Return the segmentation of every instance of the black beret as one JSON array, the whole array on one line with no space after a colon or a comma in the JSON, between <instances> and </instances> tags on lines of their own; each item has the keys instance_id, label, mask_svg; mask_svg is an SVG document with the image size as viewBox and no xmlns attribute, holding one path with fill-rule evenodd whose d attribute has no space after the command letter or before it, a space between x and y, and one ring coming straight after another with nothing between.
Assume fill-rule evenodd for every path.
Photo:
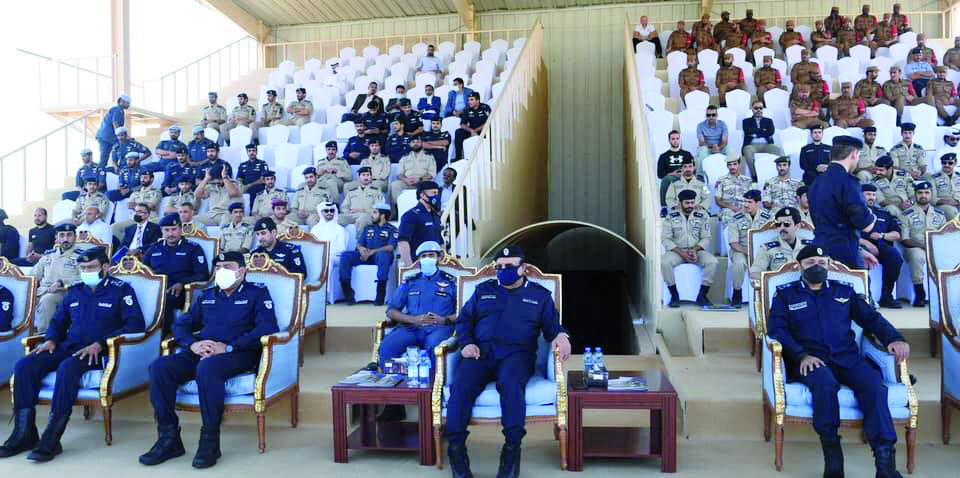
<instances>
[{"instance_id":1,"label":"black beret","mask_svg":"<svg viewBox=\"0 0 960 478\"><path fill-rule=\"evenodd\" d=\"M915 191L916 191L924 189L932 189L932 185L929 181L923 180L914 183L914 187Z\"/></svg>"},{"instance_id":2,"label":"black beret","mask_svg":"<svg viewBox=\"0 0 960 478\"><path fill-rule=\"evenodd\" d=\"M153 176L154 174L155 173L151 170L145 169L143 171L142 169L139 173L140 176L146 175Z\"/></svg>"},{"instance_id":3,"label":"black beret","mask_svg":"<svg viewBox=\"0 0 960 478\"><path fill-rule=\"evenodd\" d=\"M913 131L916 129L916 125L913 123L909 122L905 122L901 124L901 131Z\"/></svg>"},{"instance_id":4,"label":"black beret","mask_svg":"<svg viewBox=\"0 0 960 478\"><path fill-rule=\"evenodd\" d=\"M863 128L863 134L870 133L876 133L877 131L876 127L872 126L870 126Z\"/></svg>"},{"instance_id":5,"label":"black beret","mask_svg":"<svg viewBox=\"0 0 960 478\"><path fill-rule=\"evenodd\" d=\"M498 251L495 256L495 259L516 257L522 259L524 258L524 254L522 250L519 246L514 245L512 246L507 246L499 250Z\"/></svg>"},{"instance_id":6,"label":"black beret","mask_svg":"<svg viewBox=\"0 0 960 478\"><path fill-rule=\"evenodd\" d=\"M381 140L378 138L371 138L368 142L368 146L374 144L381 145Z\"/></svg>"},{"instance_id":7,"label":"black beret","mask_svg":"<svg viewBox=\"0 0 960 478\"><path fill-rule=\"evenodd\" d=\"M411 101L409 99L405 98L404 98L399 101L399 105L402 107L403 106L407 106L411 105Z\"/></svg>"},{"instance_id":8,"label":"black beret","mask_svg":"<svg viewBox=\"0 0 960 478\"><path fill-rule=\"evenodd\" d=\"M807 258L818 256L827 256L824 250L819 246L810 244L804 247L798 252L797 256L797 260L801 261Z\"/></svg>"},{"instance_id":9,"label":"black beret","mask_svg":"<svg viewBox=\"0 0 960 478\"><path fill-rule=\"evenodd\" d=\"M180 174L177 179L177 183L183 182L187 182L191 183L195 182L193 176L187 173L183 173L185 174Z\"/></svg>"},{"instance_id":10,"label":"black beret","mask_svg":"<svg viewBox=\"0 0 960 478\"><path fill-rule=\"evenodd\" d=\"M372 173L372 169L368 166L363 166L358 169L358 174L365 173Z\"/></svg>"},{"instance_id":11,"label":"black beret","mask_svg":"<svg viewBox=\"0 0 960 478\"><path fill-rule=\"evenodd\" d=\"M257 221L254 226L254 232L265 230L276 230L276 225L274 220L268 217L266 218L262 218Z\"/></svg>"},{"instance_id":12,"label":"black beret","mask_svg":"<svg viewBox=\"0 0 960 478\"><path fill-rule=\"evenodd\" d=\"M875 166L878 167L888 168L893 166L893 160L889 155L885 155L878 158L875 162Z\"/></svg>"},{"instance_id":13,"label":"black beret","mask_svg":"<svg viewBox=\"0 0 960 478\"><path fill-rule=\"evenodd\" d=\"M271 89L266 91L267 94L270 95L276 96L277 94L276 90Z\"/></svg>"},{"instance_id":14,"label":"black beret","mask_svg":"<svg viewBox=\"0 0 960 478\"><path fill-rule=\"evenodd\" d=\"M915 48L913 48L910 52L911 55L922 54L923 52L923 50L921 48L917 47Z\"/></svg>"},{"instance_id":15,"label":"black beret","mask_svg":"<svg viewBox=\"0 0 960 478\"><path fill-rule=\"evenodd\" d=\"M793 207L785 207L780 209L775 213L774 218L778 219L782 217L791 217L795 223L799 223L801 219L801 215L798 209Z\"/></svg>"},{"instance_id":16,"label":"black beret","mask_svg":"<svg viewBox=\"0 0 960 478\"><path fill-rule=\"evenodd\" d=\"M695 191L688 189L679 192L678 197L679 201L693 200L696 198L697 194Z\"/></svg>"},{"instance_id":17,"label":"black beret","mask_svg":"<svg viewBox=\"0 0 960 478\"><path fill-rule=\"evenodd\" d=\"M847 145L855 148L859 149L863 147L863 142L855 137L844 135L834 137L832 142L833 146Z\"/></svg>"},{"instance_id":18,"label":"black beret","mask_svg":"<svg viewBox=\"0 0 960 478\"><path fill-rule=\"evenodd\" d=\"M948 161L952 161L956 162L957 158L956 153L945 153L947 154L942 155L940 159L941 162Z\"/></svg>"},{"instance_id":19,"label":"black beret","mask_svg":"<svg viewBox=\"0 0 960 478\"><path fill-rule=\"evenodd\" d=\"M750 199L754 201L760 201L762 196L760 191L756 189L752 189L750 190L749 190L744 193L743 198L748 199Z\"/></svg>"},{"instance_id":20,"label":"black beret","mask_svg":"<svg viewBox=\"0 0 960 478\"><path fill-rule=\"evenodd\" d=\"M257 149L257 145L253 143L250 143L245 146L245 149L249 150L250 149Z\"/></svg>"},{"instance_id":21,"label":"black beret","mask_svg":"<svg viewBox=\"0 0 960 478\"><path fill-rule=\"evenodd\" d=\"M234 202L229 205L228 210L230 212L232 212L237 209L243 210L243 206L242 202Z\"/></svg>"},{"instance_id":22,"label":"black beret","mask_svg":"<svg viewBox=\"0 0 960 478\"><path fill-rule=\"evenodd\" d=\"M861 188L863 192L875 192L878 190L877 186L871 183L865 183L867 184L862 184Z\"/></svg>"},{"instance_id":23,"label":"black beret","mask_svg":"<svg viewBox=\"0 0 960 478\"><path fill-rule=\"evenodd\" d=\"M95 260L99 261L102 264L108 262L109 260L107 256L106 249L103 247L93 247L81 251L77 259L78 262L89 262Z\"/></svg>"},{"instance_id":24,"label":"black beret","mask_svg":"<svg viewBox=\"0 0 960 478\"><path fill-rule=\"evenodd\" d=\"M694 159L691 157L693 156L687 156L681 161L681 165L694 164Z\"/></svg>"},{"instance_id":25,"label":"black beret","mask_svg":"<svg viewBox=\"0 0 960 478\"><path fill-rule=\"evenodd\" d=\"M161 227L176 226L180 226L182 223L178 213L171 213L164 216L159 222L159 226Z\"/></svg>"},{"instance_id":26,"label":"black beret","mask_svg":"<svg viewBox=\"0 0 960 478\"><path fill-rule=\"evenodd\" d=\"M55 232L76 232L77 226L72 223L63 223L55 226Z\"/></svg>"},{"instance_id":27,"label":"black beret","mask_svg":"<svg viewBox=\"0 0 960 478\"><path fill-rule=\"evenodd\" d=\"M798 197L808 193L808 187L805 185L804 185L797 187L796 194Z\"/></svg>"},{"instance_id":28,"label":"black beret","mask_svg":"<svg viewBox=\"0 0 960 478\"><path fill-rule=\"evenodd\" d=\"M271 177L276 177L276 172L271 170L266 170L268 171L263 172L261 176L262 178Z\"/></svg>"},{"instance_id":29,"label":"black beret","mask_svg":"<svg viewBox=\"0 0 960 478\"><path fill-rule=\"evenodd\" d=\"M237 95L239 97L248 98L248 95L245 93L242 92Z\"/></svg>"},{"instance_id":30,"label":"black beret","mask_svg":"<svg viewBox=\"0 0 960 478\"><path fill-rule=\"evenodd\" d=\"M785 156L781 156L777 157L774 161L776 163L781 163L786 162L784 163L788 163L792 162L790 156L786 155Z\"/></svg>"},{"instance_id":31,"label":"black beret","mask_svg":"<svg viewBox=\"0 0 960 478\"><path fill-rule=\"evenodd\" d=\"M300 93L301 92L306 93L306 92L305 88L300 87L295 90L296 93Z\"/></svg>"},{"instance_id":32,"label":"black beret","mask_svg":"<svg viewBox=\"0 0 960 478\"><path fill-rule=\"evenodd\" d=\"M213 259L213 265L215 266L221 262L233 262L237 263L241 267L245 266L244 256L241 252L237 251L230 251L228 252L223 252Z\"/></svg>"},{"instance_id":33,"label":"black beret","mask_svg":"<svg viewBox=\"0 0 960 478\"><path fill-rule=\"evenodd\" d=\"M209 150L210 149L219 150L219 147L217 143L213 142L209 144L208 144L205 149Z\"/></svg>"},{"instance_id":34,"label":"black beret","mask_svg":"<svg viewBox=\"0 0 960 478\"><path fill-rule=\"evenodd\" d=\"M335 141L329 141L325 143L325 148L337 148L338 146L337 142Z\"/></svg>"},{"instance_id":35,"label":"black beret","mask_svg":"<svg viewBox=\"0 0 960 478\"><path fill-rule=\"evenodd\" d=\"M180 154L187 154L188 150L185 146L181 145L175 145L174 150L175 153Z\"/></svg>"},{"instance_id":36,"label":"black beret","mask_svg":"<svg viewBox=\"0 0 960 478\"><path fill-rule=\"evenodd\" d=\"M439 185L435 182L430 180L421 181L417 184L416 193L418 196L422 192L428 190L434 189L438 190L440 189Z\"/></svg>"},{"instance_id":37,"label":"black beret","mask_svg":"<svg viewBox=\"0 0 960 478\"><path fill-rule=\"evenodd\" d=\"M305 168L302 173L304 176L308 174L316 174L316 168L312 166Z\"/></svg>"}]
</instances>

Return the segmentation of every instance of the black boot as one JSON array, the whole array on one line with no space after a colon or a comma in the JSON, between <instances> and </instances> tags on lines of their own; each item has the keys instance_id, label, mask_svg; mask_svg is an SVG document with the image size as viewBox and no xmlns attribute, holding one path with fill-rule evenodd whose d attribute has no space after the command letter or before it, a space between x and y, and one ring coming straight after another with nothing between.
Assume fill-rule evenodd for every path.
<instances>
[{"instance_id":1,"label":"black boot","mask_svg":"<svg viewBox=\"0 0 960 478\"><path fill-rule=\"evenodd\" d=\"M672 308L678 308L680 305L680 301L678 291L676 285L668 286L670 293L671 298L668 306Z\"/></svg>"},{"instance_id":2,"label":"black boot","mask_svg":"<svg viewBox=\"0 0 960 478\"><path fill-rule=\"evenodd\" d=\"M22 409L14 411L15 425L10 437L0 448L0 458L10 457L32 449L36 444L38 440L38 432L35 421L36 414L34 408Z\"/></svg>"},{"instance_id":3,"label":"black boot","mask_svg":"<svg viewBox=\"0 0 960 478\"><path fill-rule=\"evenodd\" d=\"M62 447L60 441L70 417L66 415L51 416L46 428L43 433L39 441L28 456L27 459L38 462L47 462L51 460L62 452Z\"/></svg>"},{"instance_id":4,"label":"black boot","mask_svg":"<svg viewBox=\"0 0 960 478\"><path fill-rule=\"evenodd\" d=\"M340 282L344 298L344 302L348 304L355 304L355 299L354 292L352 288L351 281L347 279L342 279Z\"/></svg>"},{"instance_id":5,"label":"black boot","mask_svg":"<svg viewBox=\"0 0 960 478\"><path fill-rule=\"evenodd\" d=\"M896 469L895 449L893 445L887 445L885 446L875 447L873 451L874 452L876 472L876 478L904 478Z\"/></svg>"},{"instance_id":6,"label":"black boot","mask_svg":"<svg viewBox=\"0 0 960 478\"><path fill-rule=\"evenodd\" d=\"M697 306L705 307L703 306L709 307L714 306L707 297L711 286L702 285L699 292L696 302Z\"/></svg>"},{"instance_id":7,"label":"black boot","mask_svg":"<svg viewBox=\"0 0 960 478\"><path fill-rule=\"evenodd\" d=\"M912 304L915 307L923 307L927 305L927 303L924 289L922 284L914 284L915 294L915 298Z\"/></svg>"},{"instance_id":8,"label":"black boot","mask_svg":"<svg viewBox=\"0 0 960 478\"><path fill-rule=\"evenodd\" d=\"M180 428L176 426L167 425L165 426L158 426L158 440L148 452L138 457L141 464L150 466L160 464L170 459L184 455L185 451L180 434Z\"/></svg>"},{"instance_id":9,"label":"black boot","mask_svg":"<svg viewBox=\"0 0 960 478\"><path fill-rule=\"evenodd\" d=\"M742 289L734 289L732 295L731 302L731 306L739 308L743 305L742 302Z\"/></svg>"},{"instance_id":10,"label":"black boot","mask_svg":"<svg viewBox=\"0 0 960 478\"><path fill-rule=\"evenodd\" d=\"M387 282L385 281L377 281L377 289L376 298L374 304L378 306L384 305L385 301Z\"/></svg>"},{"instance_id":11,"label":"black boot","mask_svg":"<svg viewBox=\"0 0 960 478\"><path fill-rule=\"evenodd\" d=\"M902 307L899 301L895 300L892 296L896 281L884 281L881 290L881 297L878 303L879 307L898 309Z\"/></svg>"},{"instance_id":12,"label":"black boot","mask_svg":"<svg viewBox=\"0 0 960 478\"><path fill-rule=\"evenodd\" d=\"M824 469L823 478L843 478L844 474L843 453L839 436L829 437L824 437L820 437L824 459Z\"/></svg>"},{"instance_id":13,"label":"black boot","mask_svg":"<svg viewBox=\"0 0 960 478\"><path fill-rule=\"evenodd\" d=\"M448 457L453 478L474 478L470 469L469 459L465 445L461 444L460 445L448 444Z\"/></svg>"},{"instance_id":14,"label":"black boot","mask_svg":"<svg viewBox=\"0 0 960 478\"><path fill-rule=\"evenodd\" d=\"M377 417L377 422L398 422L404 420L406 417L406 410L404 405L385 405L381 412Z\"/></svg>"},{"instance_id":15,"label":"black boot","mask_svg":"<svg viewBox=\"0 0 960 478\"><path fill-rule=\"evenodd\" d=\"M195 456L192 462L192 466L199 469L208 468L216 465L217 460L221 457L220 446L220 429L212 430L202 426L198 448Z\"/></svg>"},{"instance_id":16,"label":"black boot","mask_svg":"<svg viewBox=\"0 0 960 478\"><path fill-rule=\"evenodd\" d=\"M500 458L500 465L496 478L517 478L519 475L521 449L519 445L505 445L502 448Z\"/></svg>"}]
</instances>

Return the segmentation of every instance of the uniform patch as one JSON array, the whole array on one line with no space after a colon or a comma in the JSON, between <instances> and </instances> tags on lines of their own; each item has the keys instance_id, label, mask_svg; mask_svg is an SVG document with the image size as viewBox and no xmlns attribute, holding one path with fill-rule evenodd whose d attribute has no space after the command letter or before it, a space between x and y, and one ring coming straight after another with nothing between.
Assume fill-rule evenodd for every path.
<instances>
[{"instance_id":1,"label":"uniform patch","mask_svg":"<svg viewBox=\"0 0 960 478\"><path fill-rule=\"evenodd\" d=\"M482 300L490 300L495 299L498 297L495 295L483 295L479 298Z\"/></svg>"},{"instance_id":2,"label":"uniform patch","mask_svg":"<svg viewBox=\"0 0 960 478\"><path fill-rule=\"evenodd\" d=\"M79 306L79 302L74 302L69 305L69 307L77 307Z\"/></svg>"},{"instance_id":3,"label":"uniform patch","mask_svg":"<svg viewBox=\"0 0 960 478\"><path fill-rule=\"evenodd\" d=\"M413 296L420 295L420 291L416 290L412 290L408 292L408 296Z\"/></svg>"},{"instance_id":4,"label":"uniform patch","mask_svg":"<svg viewBox=\"0 0 960 478\"><path fill-rule=\"evenodd\" d=\"M526 298L522 298L522 302L525 303L536 305L539 305L539 302L535 300Z\"/></svg>"},{"instance_id":5,"label":"uniform patch","mask_svg":"<svg viewBox=\"0 0 960 478\"><path fill-rule=\"evenodd\" d=\"M249 301L245 299L243 300L238 300L233 303L236 305L243 305L248 304Z\"/></svg>"},{"instance_id":6,"label":"uniform patch","mask_svg":"<svg viewBox=\"0 0 960 478\"><path fill-rule=\"evenodd\" d=\"M186 252L176 252L175 255L180 256L185 256L186 254Z\"/></svg>"},{"instance_id":7,"label":"uniform patch","mask_svg":"<svg viewBox=\"0 0 960 478\"><path fill-rule=\"evenodd\" d=\"M297 265L297 266L301 265L301 261L299 257L295 257L294 260L295 265Z\"/></svg>"},{"instance_id":8,"label":"uniform patch","mask_svg":"<svg viewBox=\"0 0 960 478\"><path fill-rule=\"evenodd\" d=\"M111 308L113 304L111 303L107 303L101 302L97 304L99 307L110 308Z\"/></svg>"},{"instance_id":9,"label":"uniform patch","mask_svg":"<svg viewBox=\"0 0 960 478\"><path fill-rule=\"evenodd\" d=\"M0 309L1 307L3 311L9 311L10 309L11 303L9 302L3 302L1 303L0 304Z\"/></svg>"},{"instance_id":10,"label":"uniform patch","mask_svg":"<svg viewBox=\"0 0 960 478\"><path fill-rule=\"evenodd\" d=\"M203 263L205 262L205 256L201 255L197 257L198 262L202 264Z\"/></svg>"},{"instance_id":11,"label":"uniform patch","mask_svg":"<svg viewBox=\"0 0 960 478\"><path fill-rule=\"evenodd\" d=\"M792 311L799 310L807 307L807 301L803 301L798 303L788 305L789 310Z\"/></svg>"},{"instance_id":12,"label":"uniform patch","mask_svg":"<svg viewBox=\"0 0 960 478\"><path fill-rule=\"evenodd\" d=\"M439 282L438 280L437 285L438 287L445 288L450 286L450 283L444 282Z\"/></svg>"},{"instance_id":13,"label":"uniform patch","mask_svg":"<svg viewBox=\"0 0 960 478\"><path fill-rule=\"evenodd\" d=\"M215 304L216 302L217 301L212 299L202 300L201 304L208 305Z\"/></svg>"},{"instance_id":14,"label":"uniform patch","mask_svg":"<svg viewBox=\"0 0 960 478\"><path fill-rule=\"evenodd\" d=\"M131 306L133 305L133 301L132 296L128 295L123 298L124 302L127 306Z\"/></svg>"},{"instance_id":15,"label":"uniform patch","mask_svg":"<svg viewBox=\"0 0 960 478\"><path fill-rule=\"evenodd\" d=\"M850 299L847 297L848 298L840 297L835 297L834 300L839 303L843 304L847 303Z\"/></svg>"},{"instance_id":16,"label":"uniform patch","mask_svg":"<svg viewBox=\"0 0 960 478\"><path fill-rule=\"evenodd\" d=\"M264 300L264 305L268 310L273 308L273 304L272 300L266 300L265 302Z\"/></svg>"}]
</instances>

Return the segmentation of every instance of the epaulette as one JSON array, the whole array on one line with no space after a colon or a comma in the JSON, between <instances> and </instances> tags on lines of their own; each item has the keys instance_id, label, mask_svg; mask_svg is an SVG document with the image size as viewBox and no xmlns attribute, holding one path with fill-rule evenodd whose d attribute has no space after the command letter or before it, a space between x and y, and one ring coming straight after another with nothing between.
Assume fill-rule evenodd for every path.
<instances>
[{"instance_id":1,"label":"epaulette","mask_svg":"<svg viewBox=\"0 0 960 478\"><path fill-rule=\"evenodd\" d=\"M111 277L109 283L109 285L116 286L122 286L126 284L127 283L119 279Z\"/></svg>"},{"instance_id":2,"label":"epaulette","mask_svg":"<svg viewBox=\"0 0 960 478\"><path fill-rule=\"evenodd\" d=\"M705 216L702 212L696 211L694 213L693 211L693 216L703 218L701 217L705 217Z\"/></svg>"},{"instance_id":3,"label":"epaulette","mask_svg":"<svg viewBox=\"0 0 960 478\"><path fill-rule=\"evenodd\" d=\"M942 172L938 172L934 174L933 177L939 177L943 176L943 173Z\"/></svg>"},{"instance_id":4,"label":"epaulette","mask_svg":"<svg viewBox=\"0 0 960 478\"><path fill-rule=\"evenodd\" d=\"M813 242L813 240L809 239L801 239L801 244L805 245L812 244Z\"/></svg>"},{"instance_id":5,"label":"epaulette","mask_svg":"<svg viewBox=\"0 0 960 478\"><path fill-rule=\"evenodd\" d=\"M681 213L678 211L674 211L669 214L669 217L676 217L680 216Z\"/></svg>"},{"instance_id":6,"label":"epaulette","mask_svg":"<svg viewBox=\"0 0 960 478\"><path fill-rule=\"evenodd\" d=\"M769 219L771 216L769 212L770 211L760 211L760 215L762 218Z\"/></svg>"},{"instance_id":7,"label":"epaulette","mask_svg":"<svg viewBox=\"0 0 960 478\"><path fill-rule=\"evenodd\" d=\"M780 245L779 241L772 241L765 244L765 246L769 248L774 248L779 246Z\"/></svg>"},{"instance_id":8,"label":"epaulette","mask_svg":"<svg viewBox=\"0 0 960 478\"><path fill-rule=\"evenodd\" d=\"M440 270L440 273L444 279L454 282L456 282L456 277L444 271Z\"/></svg>"},{"instance_id":9,"label":"epaulette","mask_svg":"<svg viewBox=\"0 0 960 478\"><path fill-rule=\"evenodd\" d=\"M935 211L943 215L945 215L944 211L941 209L937 207L933 207L934 211Z\"/></svg>"},{"instance_id":10,"label":"epaulette","mask_svg":"<svg viewBox=\"0 0 960 478\"><path fill-rule=\"evenodd\" d=\"M906 216L913 214L913 210L914 209L910 208L904 211L903 210L903 215Z\"/></svg>"},{"instance_id":11,"label":"epaulette","mask_svg":"<svg viewBox=\"0 0 960 478\"><path fill-rule=\"evenodd\" d=\"M895 173L896 176L906 176L907 174L905 171L901 170L896 170Z\"/></svg>"},{"instance_id":12,"label":"epaulette","mask_svg":"<svg viewBox=\"0 0 960 478\"><path fill-rule=\"evenodd\" d=\"M895 145L894 145L892 149L891 147L891 151L896 150L894 149L902 148L904 147L903 143L899 143Z\"/></svg>"},{"instance_id":13,"label":"epaulette","mask_svg":"<svg viewBox=\"0 0 960 478\"><path fill-rule=\"evenodd\" d=\"M705 178L700 174L695 175L695 177L696 179L702 182L705 182Z\"/></svg>"},{"instance_id":14,"label":"epaulette","mask_svg":"<svg viewBox=\"0 0 960 478\"><path fill-rule=\"evenodd\" d=\"M262 288L265 289L267 288L265 284L257 282L248 282L248 284L254 287Z\"/></svg>"},{"instance_id":15,"label":"epaulette","mask_svg":"<svg viewBox=\"0 0 960 478\"><path fill-rule=\"evenodd\" d=\"M850 282L837 279L828 279L831 283L836 285L839 286L845 286L854 289L853 285Z\"/></svg>"},{"instance_id":16,"label":"epaulette","mask_svg":"<svg viewBox=\"0 0 960 478\"><path fill-rule=\"evenodd\" d=\"M781 290L798 286L800 282L801 281L797 280L776 286L776 290Z\"/></svg>"},{"instance_id":17,"label":"epaulette","mask_svg":"<svg viewBox=\"0 0 960 478\"><path fill-rule=\"evenodd\" d=\"M745 215L742 211L737 213L732 217L735 219L741 219L745 217Z\"/></svg>"}]
</instances>

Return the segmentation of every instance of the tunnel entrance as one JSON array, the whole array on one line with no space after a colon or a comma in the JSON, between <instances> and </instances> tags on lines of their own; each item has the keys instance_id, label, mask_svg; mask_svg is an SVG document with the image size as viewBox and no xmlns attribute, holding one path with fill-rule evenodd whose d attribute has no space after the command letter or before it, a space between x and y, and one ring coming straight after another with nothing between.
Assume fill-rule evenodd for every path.
<instances>
[{"instance_id":1,"label":"tunnel entrance","mask_svg":"<svg viewBox=\"0 0 960 478\"><path fill-rule=\"evenodd\" d=\"M508 235L488 251L485 260L490 260L497 249L508 244L521 245L529 262L536 265L546 272L562 274L563 303L562 318L563 326L571 333L573 353L581 353L584 347L602 347L605 354L629 355L638 353L637 338L631 312L631 277L639 252L620 236L606 229L587 223L572 221L549 221L528 226Z\"/></svg>"}]
</instances>

